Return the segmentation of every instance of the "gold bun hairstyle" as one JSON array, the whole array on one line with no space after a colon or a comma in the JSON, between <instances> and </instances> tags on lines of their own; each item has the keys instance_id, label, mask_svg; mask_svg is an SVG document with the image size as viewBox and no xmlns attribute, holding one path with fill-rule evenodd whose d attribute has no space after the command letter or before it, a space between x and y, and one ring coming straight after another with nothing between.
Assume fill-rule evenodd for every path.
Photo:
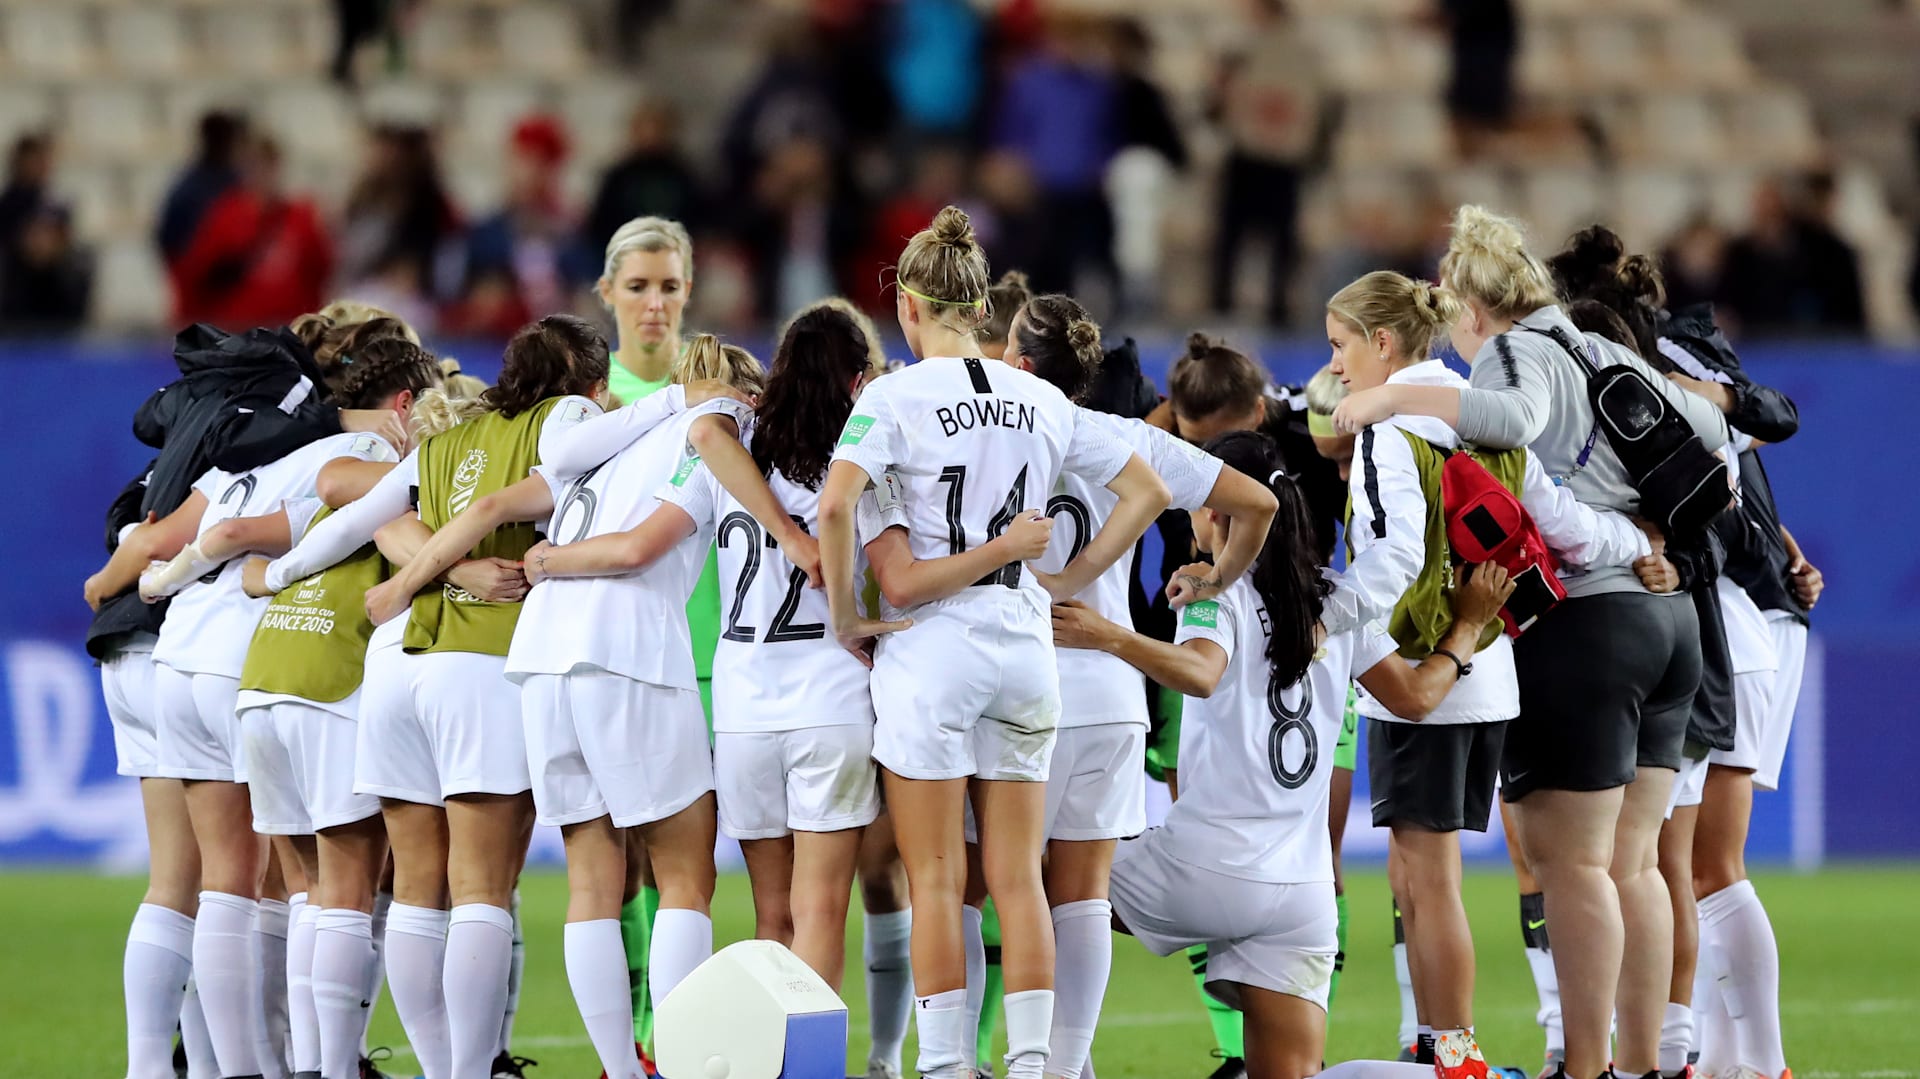
<instances>
[{"instance_id":1,"label":"gold bun hairstyle","mask_svg":"<svg viewBox=\"0 0 1920 1079\"><path fill-rule=\"evenodd\" d=\"M1462 299L1474 301L1496 316L1513 320L1559 301L1551 276L1544 264L1527 250L1524 232L1518 222L1476 205L1462 205L1455 213L1449 245L1440 265L1441 278L1449 289Z\"/></svg>"},{"instance_id":2,"label":"gold bun hairstyle","mask_svg":"<svg viewBox=\"0 0 1920 1079\"><path fill-rule=\"evenodd\" d=\"M1327 304L1328 313L1357 333L1369 338L1383 328L1392 336L1397 359L1416 361L1428 358L1435 337L1459 318L1464 306L1449 290L1390 271L1375 271L1365 275L1340 290Z\"/></svg>"},{"instance_id":3,"label":"gold bun hairstyle","mask_svg":"<svg viewBox=\"0 0 1920 1079\"><path fill-rule=\"evenodd\" d=\"M968 215L956 206L946 206L935 217L929 227L914 235L903 250L896 267L896 282L902 290L926 306L928 315L956 332L974 334L989 317L989 268L985 253L977 241Z\"/></svg>"}]
</instances>

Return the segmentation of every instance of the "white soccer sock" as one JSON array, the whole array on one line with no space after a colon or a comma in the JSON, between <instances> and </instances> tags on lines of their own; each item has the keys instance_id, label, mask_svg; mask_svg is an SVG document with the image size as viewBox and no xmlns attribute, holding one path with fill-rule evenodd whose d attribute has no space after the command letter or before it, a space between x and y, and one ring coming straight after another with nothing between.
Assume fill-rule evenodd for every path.
<instances>
[{"instance_id":1,"label":"white soccer sock","mask_svg":"<svg viewBox=\"0 0 1920 1079\"><path fill-rule=\"evenodd\" d=\"M1104 898L1063 904L1051 910L1056 944L1054 1020L1048 1043L1047 1073L1067 1079L1079 1079L1092 1043L1112 968L1112 904ZM1009 1018L1009 1047L1013 1044Z\"/></svg>"},{"instance_id":2,"label":"white soccer sock","mask_svg":"<svg viewBox=\"0 0 1920 1079\"><path fill-rule=\"evenodd\" d=\"M1419 1029L1406 943L1402 942L1393 944L1393 959L1400 1000L1400 1022L1397 1036L1400 1047L1410 1049L1416 1046Z\"/></svg>"},{"instance_id":3,"label":"white soccer sock","mask_svg":"<svg viewBox=\"0 0 1920 1079\"><path fill-rule=\"evenodd\" d=\"M384 954L388 914L394 900L391 892L377 892L374 898L372 917L372 944L374 957L361 998L366 1001L359 1041L360 1056L367 1056L369 1052L367 1037L373 1010L378 1004L385 979Z\"/></svg>"},{"instance_id":4,"label":"white soccer sock","mask_svg":"<svg viewBox=\"0 0 1920 1079\"><path fill-rule=\"evenodd\" d=\"M631 988L621 936L621 924L617 918L566 923L564 930L564 955L569 984L590 1039L603 1064L608 1079L641 1079L642 1073L634 1042Z\"/></svg>"},{"instance_id":5,"label":"white soccer sock","mask_svg":"<svg viewBox=\"0 0 1920 1079\"><path fill-rule=\"evenodd\" d=\"M707 914L683 908L663 908L658 911L652 933L649 955L649 983L656 1016L662 1003L677 985L712 954L712 922Z\"/></svg>"},{"instance_id":6,"label":"white soccer sock","mask_svg":"<svg viewBox=\"0 0 1920 1079\"><path fill-rule=\"evenodd\" d=\"M1724 966L1715 948L1710 948L1703 937L1698 953L1693 999L1694 1041L1698 1055L1695 1059L1697 1073L1703 1075L1728 1075L1736 1066L1737 1038L1732 1019L1727 1013L1720 991L1720 971Z\"/></svg>"},{"instance_id":7,"label":"white soccer sock","mask_svg":"<svg viewBox=\"0 0 1920 1079\"><path fill-rule=\"evenodd\" d=\"M1694 1023L1692 1010L1689 1005L1670 1002L1665 1005L1658 1056L1659 1069L1665 1073L1677 1073L1684 1069L1692 1052Z\"/></svg>"},{"instance_id":8,"label":"white soccer sock","mask_svg":"<svg viewBox=\"0 0 1920 1079\"><path fill-rule=\"evenodd\" d=\"M349 908L316 911L311 978L311 996L316 1014L319 1066L323 1079L358 1079L359 1043L371 1002L363 995L369 980L368 969L375 964L371 916Z\"/></svg>"},{"instance_id":9,"label":"white soccer sock","mask_svg":"<svg viewBox=\"0 0 1920 1079\"><path fill-rule=\"evenodd\" d=\"M1049 1055L1049 1038L1053 1025L1055 994L1053 990L1027 990L1005 994L1003 1002L1008 1042L1006 1079L1041 1079L1046 1074Z\"/></svg>"},{"instance_id":10,"label":"white soccer sock","mask_svg":"<svg viewBox=\"0 0 1920 1079\"><path fill-rule=\"evenodd\" d=\"M982 909L962 904L963 951L965 970L965 1012L964 1027L968 1036L961 1048L963 1064L970 1069L976 1069L977 1034L984 1005L987 963L983 932L984 915Z\"/></svg>"},{"instance_id":11,"label":"white soccer sock","mask_svg":"<svg viewBox=\"0 0 1920 1079\"><path fill-rule=\"evenodd\" d=\"M172 1050L173 1034L191 973L194 920L183 913L155 904L140 904L129 928L123 963L123 986L127 1019L128 1079L173 1079Z\"/></svg>"},{"instance_id":12,"label":"white soccer sock","mask_svg":"<svg viewBox=\"0 0 1920 1079\"><path fill-rule=\"evenodd\" d=\"M1564 1053L1564 1037L1556 972L1551 951L1547 949L1527 947L1525 954L1535 984L1539 1008L1536 1014L1536 1021L1545 1032L1545 1043L1548 1054Z\"/></svg>"},{"instance_id":13,"label":"white soccer sock","mask_svg":"<svg viewBox=\"0 0 1920 1079\"><path fill-rule=\"evenodd\" d=\"M448 1011L443 987L449 928L449 912L395 903L390 906L384 948L387 981L396 1010L425 1079L448 1079L451 1075L451 1046L448 1027Z\"/></svg>"},{"instance_id":14,"label":"white soccer sock","mask_svg":"<svg viewBox=\"0 0 1920 1079\"><path fill-rule=\"evenodd\" d=\"M222 1076L245 1076L263 1073L257 1061L255 1027L261 1022L260 988L256 975L254 924L258 905L256 900L226 893L204 891L200 893L193 943L193 971L210 1042Z\"/></svg>"},{"instance_id":15,"label":"white soccer sock","mask_svg":"<svg viewBox=\"0 0 1920 1079\"><path fill-rule=\"evenodd\" d=\"M1425 1079L1434 1075L1434 1066L1409 1063L1369 1060L1351 1060L1334 1065L1319 1073L1320 1079Z\"/></svg>"},{"instance_id":16,"label":"white soccer sock","mask_svg":"<svg viewBox=\"0 0 1920 1079\"><path fill-rule=\"evenodd\" d=\"M916 997L915 1017L919 1046L917 1073L924 1079L957 1079L966 1074L966 1060L972 1056L976 1038L974 1030L967 1028L967 989L956 989L925 997Z\"/></svg>"},{"instance_id":17,"label":"white soccer sock","mask_svg":"<svg viewBox=\"0 0 1920 1079\"><path fill-rule=\"evenodd\" d=\"M506 1003L512 944L512 917L505 908L482 903L455 905L450 916L443 981L454 1076L486 1076L497 1053L500 1026Z\"/></svg>"},{"instance_id":18,"label":"white soccer sock","mask_svg":"<svg viewBox=\"0 0 1920 1079\"><path fill-rule=\"evenodd\" d=\"M1743 880L1698 901L1702 951L1711 943L1720 956L1720 988L1726 1011L1732 1019L1737 1038L1737 1063L1768 1076L1778 1076L1786 1068L1780 1023L1778 949L1770 920L1750 881Z\"/></svg>"},{"instance_id":19,"label":"white soccer sock","mask_svg":"<svg viewBox=\"0 0 1920 1079\"><path fill-rule=\"evenodd\" d=\"M197 986L190 977L182 1002L180 1017L181 1042L188 1059L188 1079L220 1079L221 1075L216 1056L213 1051Z\"/></svg>"},{"instance_id":20,"label":"white soccer sock","mask_svg":"<svg viewBox=\"0 0 1920 1079\"><path fill-rule=\"evenodd\" d=\"M869 1007L870 1041L869 1063L883 1063L898 1072L908 1024L913 1008L913 992L911 968L911 910L865 916L863 948L866 969L866 984Z\"/></svg>"},{"instance_id":21,"label":"white soccer sock","mask_svg":"<svg viewBox=\"0 0 1920 1079\"><path fill-rule=\"evenodd\" d=\"M510 1048L513 1029L521 995L525 961L524 927L521 915L521 898L517 887L512 894L509 910L512 918L512 946L508 980L508 991L497 1051L497 1055L507 1053ZM629 994L629 1014L632 1008Z\"/></svg>"},{"instance_id":22,"label":"white soccer sock","mask_svg":"<svg viewBox=\"0 0 1920 1079\"><path fill-rule=\"evenodd\" d=\"M259 1021L255 1030L257 1068L264 1079L285 1079L289 1075L291 1024L288 990L288 945L290 910L287 901L264 899L258 902L255 921L256 973L259 983Z\"/></svg>"},{"instance_id":23,"label":"white soccer sock","mask_svg":"<svg viewBox=\"0 0 1920 1079\"><path fill-rule=\"evenodd\" d=\"M288 900L290 931L287 939L286 976L292 1070L296 1073L311 1073L321 1071L320 1033L312 981L316 928L321 912L317 904L310 903L308 893L297 893Z\"/></svg>"}]
</instances>

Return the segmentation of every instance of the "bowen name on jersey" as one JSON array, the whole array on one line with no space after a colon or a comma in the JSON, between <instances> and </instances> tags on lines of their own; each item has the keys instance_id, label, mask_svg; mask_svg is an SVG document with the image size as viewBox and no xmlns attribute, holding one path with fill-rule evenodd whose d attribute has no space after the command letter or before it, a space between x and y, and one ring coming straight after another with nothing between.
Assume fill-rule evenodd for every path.
<instances>
[{"instance_id":1,"label":"bowen name on jersey","mask_svg":"<svg viewBox=\"0 0 1920 1079\"><path fill-rule=\"evenodd\" d=\"M1006 399L987 398L978 400L962 400L949 407L941 407L934 410L945 433L949 438L961 431L984 427L1001 427L1023 430L1030 433L1034 431L1035 406Z\"/></svg>"}]
</instances>

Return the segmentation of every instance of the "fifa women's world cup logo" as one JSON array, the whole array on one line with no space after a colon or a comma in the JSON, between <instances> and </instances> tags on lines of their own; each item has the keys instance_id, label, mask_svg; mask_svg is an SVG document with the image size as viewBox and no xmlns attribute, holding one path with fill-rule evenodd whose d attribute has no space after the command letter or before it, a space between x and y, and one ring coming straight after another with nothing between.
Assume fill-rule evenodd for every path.
<instances>
[{"instance_id":1,"label":"fifa women's world cup logo","mask_svg":"<svg viewBox=\"0 0 1920 1079\"><path fill-rule=\"evenodd\" d=\"M448 500L449 515L457 515L466 509L474 499L477 486L487 466L488 456L485 450L476 448L469 451L454 472L453 489Z\"/></svg>"}]
</instances>

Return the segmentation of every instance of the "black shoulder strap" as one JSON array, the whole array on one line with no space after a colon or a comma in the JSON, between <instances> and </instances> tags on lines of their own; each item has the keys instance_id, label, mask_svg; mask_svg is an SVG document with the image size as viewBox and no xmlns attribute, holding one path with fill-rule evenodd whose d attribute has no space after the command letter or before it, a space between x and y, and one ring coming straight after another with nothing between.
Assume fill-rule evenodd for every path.
<instances>
[{"instance_id":1,"label":"black shoulder strap","mask_svg":"<svg viewBox=\"0 0 1920 1079\"><path fill-rule=\"evenodd\" d=\"M1590 375L1598 373L1598 367L1592 359L1583 342L1578 342L1561 327L1553 326L1543 330L1516 322L1515 328L1548 337L1552 340L1584 367Z\"/></svg>"}]
</instances>

